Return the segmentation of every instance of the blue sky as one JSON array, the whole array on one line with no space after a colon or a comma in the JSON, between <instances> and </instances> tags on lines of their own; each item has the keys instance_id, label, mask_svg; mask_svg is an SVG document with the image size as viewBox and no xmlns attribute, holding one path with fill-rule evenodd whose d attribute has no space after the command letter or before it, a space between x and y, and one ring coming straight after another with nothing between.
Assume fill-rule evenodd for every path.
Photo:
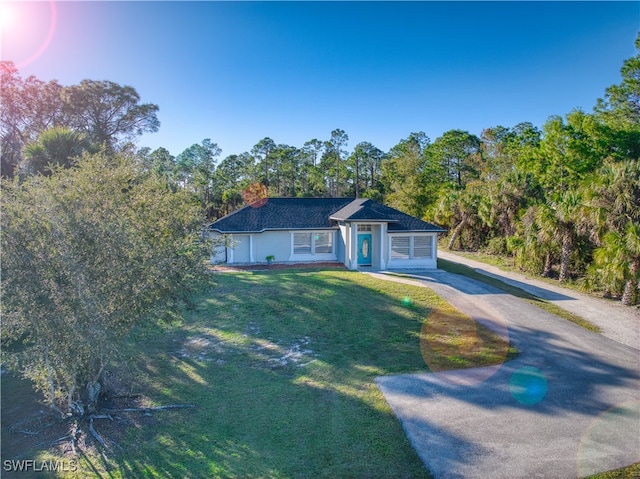
<instances>
[{"instance_id":1,"label":"blue sky","mask_svg":"<svg viewBox=\"0 0 640 479\"><path fill-rule=\"evenodd\" d=\"M565 115L577 107L589 112L608 85L619 83L622 60L635 55L634 40L640 28L640 2L129 2L44 2L5 2L5 11L11 10L11 21L3 23L1 58L18 63L22 77L30 75L70 85L85 79L109 80L135 87L143 101L159 104L160 131L140 137L139 146L165 147L174 155L208 137L223 149L222 156L248 151L266 135L276 142L300 147L309 139L328 140L333 129L341 128L350 136L349 149L366 140L386 151L413 131L423 131L433 140L449 129L464 129L479 136L483 128L501 125L510 127L527 120L540 127L551 114Z\"/></svg>"}]
</instances>

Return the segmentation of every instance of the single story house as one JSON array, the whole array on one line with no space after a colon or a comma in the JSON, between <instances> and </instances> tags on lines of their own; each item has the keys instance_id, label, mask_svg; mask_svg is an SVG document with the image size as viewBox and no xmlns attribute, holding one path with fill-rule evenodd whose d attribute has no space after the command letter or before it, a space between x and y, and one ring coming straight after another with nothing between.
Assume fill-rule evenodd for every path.
<instances>
[{"instance_id":1,"label":"single story house","mask_svg":"<svg viewBox=\"0 0 640 479\"><path fill-rule=\"evenodd\" d=\"M215 247L210 258L213 263L242 264L266 263L268 258L277 262L342 262L349 270L370 269L377 270L415 268L437 268L437 234L446 231L439 227L367 198L270 198L244 207L208 225L209 236L231 235L232 241L226 245Z\"/></svg>"}]
</instances>

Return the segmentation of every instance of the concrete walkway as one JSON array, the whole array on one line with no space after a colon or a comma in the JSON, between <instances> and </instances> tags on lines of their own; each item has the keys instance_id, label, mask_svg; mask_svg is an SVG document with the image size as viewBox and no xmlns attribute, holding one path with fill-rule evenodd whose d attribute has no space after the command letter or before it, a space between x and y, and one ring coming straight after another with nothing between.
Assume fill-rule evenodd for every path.
<instances>
[{"instance_id":1,"label":"concrete walkway","mask_svg":"<svg viewBox=\"0 0 640 479\"><path fill-rule=\"evenodd\" d=\"M378 377L377 382L386 399L400 420L412 444L427 467L436 478L577 478L629 465L640 460L640 356L638 349L584 329L492 287L462 276L438 270L412 274L412 280L382 273L370 273L377 277L429 287L459 309L507 338L520 352L518 359L497 366L443 373Z\"/></svg>"}]
</instances>

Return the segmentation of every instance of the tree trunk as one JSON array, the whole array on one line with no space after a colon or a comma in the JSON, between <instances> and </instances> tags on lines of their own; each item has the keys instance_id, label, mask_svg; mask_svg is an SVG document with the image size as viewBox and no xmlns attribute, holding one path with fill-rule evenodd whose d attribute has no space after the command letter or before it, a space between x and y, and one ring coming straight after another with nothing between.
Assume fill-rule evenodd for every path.
<instances>
[{"instance_id":1,"label":"tree trunk","mask_svg":"<svg viewBox=\"0 0 640 479\"><path fill-rule=\"evenodd\" d=\"M624 291L621 300L622 304L626 305L630 305L634 304L635 300L636 292L638 285L636 278L637 273L640 268L640 258L637 258L632 262L630 270L631 276L625 284Z\"/></svg>"},{"instance_id":2,"label":"tree trunk","mask_svg":"<svg viewBox=\"0 0 640 479\"><path fill-rule=\"evenodd\" d=\"M96 381L94 382L88 382L86 389L86 410L88 414L92 414L96 412L97 405L99 397L102 387L100 382Z\"/></svg>"},{"instance_id":3,"label":"tree trunk","mask_svg":"<svg viewBox=\"0 0 640 479\"><path fill-rule=\"evenodd\" d=\"M359 189L359 164L357 155L353 155L355 156L355 194L356 198L360 198Z\"/></svg>"},{"instance_id":4,"label":"tree trunk","mask_svg":"<svg viewBox=\"0 0 640 479\"><path fill-rule=\"evenodd\" d=\"M448 244L448 250L452 250L455 242L466 225L468 221L468 217L464 216L463 218L456 228L455 228Z\"/></svg>"},{"instance_id":5,"label":"tree trunk","mask_svg":"<svg viewBox=\"0 0 640 479\"><path fill-rule=\"evenodd\" d=\"M552 263L552 257L551 252L547 251L545 257L545 261L542 274L543 277L549 277L551 273Z\"/></svg>"},{"instance_id":6,"label":"tree trunk","mask_svg":"<svg viewBox=\"0 0 640 479\"><path fill-rule=\"evenodd\" d=\"M60 416L63 416L63 411L58 408L55 403L55 385L53 375L53 371L49 359L49 355L48 350L45 350L45 364L47 372L47 381L49 390L48 391L49 397L46 399L49 403L49 407L60 414Z\"/></svg>"},{"instance_id":7,"label":"tree trunk","mask_svg":"<svg viewBox=\"0 0 640 479\"><path fill-rule=\"evenodd\" d=\"M637 287L637 281L633 278L628 280L625 284L624 292L621 299L621 303L628 306L633 304L634 302L635 291Z\"/></svg>"},{"instance_id":8,"label":"tree trunk","mask_svg":"<svg viewBox=\"0 0 640 479\"><path fill-rule=\"evenodd\" d=\"M561 258L560 270L559 281L561 282L565 281L568 277L568 272L570 260L570 256L572 251L572 240L570 232L565 232L562 239Z\"/></svg>"}]
</instances>

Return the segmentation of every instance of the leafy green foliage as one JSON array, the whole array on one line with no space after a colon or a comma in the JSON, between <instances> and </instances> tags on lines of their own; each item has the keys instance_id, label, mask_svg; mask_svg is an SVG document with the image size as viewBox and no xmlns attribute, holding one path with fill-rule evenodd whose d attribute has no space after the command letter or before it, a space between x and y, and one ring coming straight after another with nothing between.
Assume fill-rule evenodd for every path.
<instances>
[{"instance_id":1,"label":"leafy green foliage","mask_svg":"<svg viewBox=\"0 0 640 479\"><path fill-rule=\"evenodd\" d=\"M479 162L481 183L472 181L457 189L444 188L431 208L436 218L451 228L450 249L457 242L465 249L495 248L495 238L507 237L506 246L520 268L545 276L555 276L561 281L584 276L584 286L618 297L626 304L636 303L638 295L640 260L637 251L637 226L640 222L640 128L639 113L640 83L638 79L640 55L623 62L621 83L608 88L591 115L576 109L565 116L551 116L541 130L523 122L512 129L497 127L485 130L482 136L482 153L485 162ZM447 144L443 137L433 144ZM635 44L640 51L640 35Z\"/></svg>"},{"instance_id":2,"label":"leafy green foliage","mask_svg":"<svg viewBox=\"0 0 640 479\"><path fill-rule=\"evenodd\" d=\"M479 168L481 167L482 159L480 152L480 139L466 131L458 130L450 130L434 141L429 150L431 160L435 168L440 174L443 181L451 183L459 188L463 188L470 181L479 177Z\"/></svg>"},{"instance_id":3,"label":"leafy green foliage","mask_svg":"<svg viewBox=\"0 0 640 479\"><path fill-rule=\"evenodd\" d=\"M108 81L82 80L79 84L64 88L62 92L63 106L63 111L67 115L70 126L85 133L94 144L103 145L111 151L121 142L125 142L146 132L154 132L158 130L160 123L156 115L159 108L154 104L140 104L140 96L133 87L120 85L114 82Z\"/></svg>"},{"instance_id":4,"label":"leafy green foliage","mask_svg":"<svg viewBox=\"0 0 640 479\"><path fill-rule=\"evenodd\" d=\"M56 81L44 82L31 76L23 80L12 62L0 62L0 81L2 85L0 92L0 102L3 106L0 115L0 136L2 140L2 176L11 177L23 158L23 149L27 144L35 142L45 130L56 127L65 127L84 137L93 144L114 151L143 133L157 131L159 127L157 116L158 106L150 103L141 104L139 95L133 87L106 81L83 80L80 84L64 87Z\"/></svg>"},{"instance_id":5,"label":"leafy green foliage","mask_svg":"<svg viewBox=\"0 0 640 479\"><path fill-rule=\"evenodd\" d=\"M389 205L416 216L422 216L425 212L428 203L433 200L427 187L430 182L427 160L425 155L430 139L422 132L411 134L408 138L401 141L389 151L387 160L382 164L382 181L386 195L385 200Z\"/></svg>"},{"instance_id":6,"label":"leafy green foliage","mask_svg":"<svg viewBox=\"0 0 640 479\"><path fill-rule=\"evenodd\" d=\"M35 175L21 183L16 180L4 182L2 192L2 229L1 244L3 253L2 300L3 323L2 336L8 359L37 384L51 404L59 403L63 408L81 413L87 407L93 407L109 359L116 353L119 342L135 324L158 316L167 308L186 298L204 276L203 257L198 239L200 221L199 210L184 192L171 192L165 180L154 174L142 174L131 158L103 153L84 156L73 169L56 168L50 177Z\"/></svg>"},{"instance_id":7,"label":"leafy green foliage","mask_svg":"<svg viewBox=\"0 0 640 479\"><path fill-rule=\"evenodd\" d=\"M77 131L71 130L65 127L55 127L42 132L36 141L27 144L24 149L24 159L19 166L20 176L26 176L38 173L48 175L53 168L59 166L68 167L72 166L74 159L80 157L84 152L94 150L95 149L85 135Z\"/></svg>"}]
</instances>

